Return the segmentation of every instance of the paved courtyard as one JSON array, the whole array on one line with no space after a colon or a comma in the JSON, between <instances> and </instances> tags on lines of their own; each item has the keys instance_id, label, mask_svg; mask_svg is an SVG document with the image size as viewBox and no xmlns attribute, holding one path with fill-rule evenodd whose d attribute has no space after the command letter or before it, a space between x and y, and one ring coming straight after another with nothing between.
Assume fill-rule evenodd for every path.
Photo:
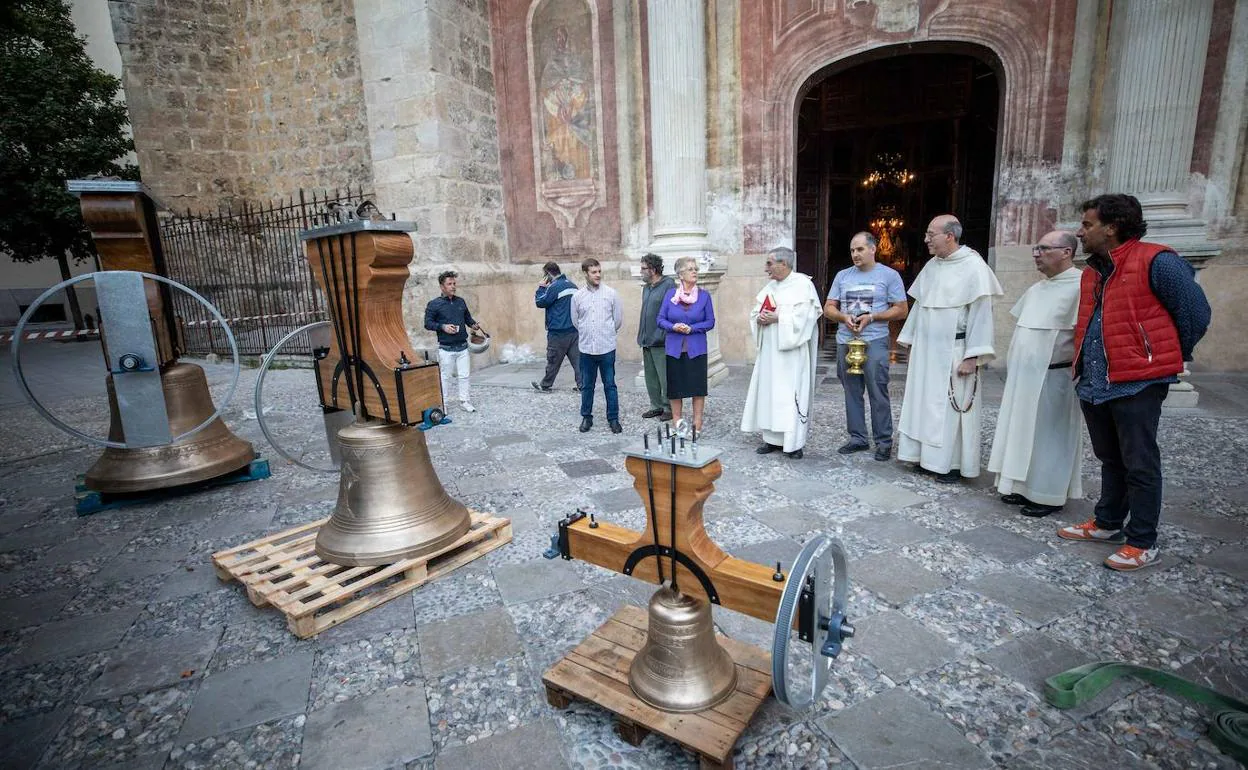
<instances>
[{"instance_id":1,"label":"paved courtyard","mask_svg":"<svg viewBox=\"0 0 1248 770\"><path fill-rule=\"evenodd\" d=\"M0 766L168 768L696 768L697 760L656 735L634 748L620 740L607 713L584 703L559 712L545 703L540 673L623 605L644 603L654 588L587 564L540 558L558 519L585 504L609 520L639 529L643 514L620 450L643 429L644 394L634 386L635 367L621 366L624 435L613 436L600 415L594 431L583 435L567 369L553 394L532 392L538 365L498 365L474 377L475 415L452 409L453 424L427 433L446 490L472 508L512 518L515 541L444 578L307 641L292 636L278 612L252 607L238 585L218 583L209 562L211 552L329 514L337 481L278 461L260 434L250 398L256 372L246 371L225 420L274 462L272 478L77 518L72 484L98 455L41 421L17 396L6 348L0 375ZM1165 414L1161 430L1166 479L1161 566L1131 576L1104 570L1102 547L1058 542L1054 526L1087 517L1098 490L1097 464L1087 454L1084 498L1047 520L1024 519L998 501L986 478L950 487L936 484L900 463L834 453L844 438L840 387L830 375L820 379L805 460L754 455L755 439L737 431L749 370L736 367L709 398L703 441L723 447L723 475L706 507L707 531L729 553L764 563L787 562L815 532L828 532L846 543L853 582L851 619L857 627L820 702L808 713L793 713L769 698L735 749L737 767L1235 768L1204 736L1209 712L1136 683L1122 682L1077 711L1053 710L1040 697L1042 678L1081 663L1113 658L1170 670L1244 700L1248 691L1248 377L1197 375L1201 407ZM97 343L28 345L31 384L64 420L99 435L107 428ZM283 369L266 381L268 416L281 439L314 455L324 442L310 372ZM770 648L771 625L717 607L715 619L723 633ZM990 437L1002 382L989 376L985 430ZM224 392L226 367L208 366L215 394Z\"/></svg>"}]
</instances>

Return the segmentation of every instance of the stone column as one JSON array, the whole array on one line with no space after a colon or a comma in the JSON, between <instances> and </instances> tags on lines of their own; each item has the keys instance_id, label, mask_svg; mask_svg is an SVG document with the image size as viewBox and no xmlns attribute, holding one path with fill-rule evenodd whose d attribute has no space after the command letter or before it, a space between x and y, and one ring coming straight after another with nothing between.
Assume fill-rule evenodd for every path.
<instances>
[{"instance_id":1,"label":"stone column","mask_svg":"<svg viewBox=\"0 0 1248 770\"><path fill-rule=\"evenodd\" d=\"M688 256L698 259L701 271L698 284L718 303L718 287L723 274L707 236L707 124L706 25L704 3L700 0L648 0L648 31L652 193L651 242L647 250L664 256L668 272L673 269L676 258ZM711 386L728 377L720 349L718 329L708 334L708 379Z\"/></svg>"},{"instance_id":2,"label":"stone column","mask_svg":"<svg viewBox=\"0 0 1248 770\"><path fill-rule=\"evenodd\" d=\"M1110 63L1116 75L1112 105L1113 114L1106 181L1108 190L1126 192L1139 197L1149 224L1148 239L1175 246L1186 256L1210 256L1205 224L1189 212L1192 156L1200 97L1215 0L1115 0L1110 35L1111 50Z\"/></svg>"},{"instance_id":3,"label":"stone column","mask_svg":"<svg viewBox=\"0 0 1248 770\"><path fill-rule=\"evenodd\" d=\"M704 6L702 0L648 0L649 89L653 202L650 251L667 256L695 256L705 261L711 252L707 237L706 128L706 52Z\"/></svg>"},{"instance_id":4,"label":"stone column","mask_svg":"<svg viewBox=\"0 0 1248 770\"><path fill-rule=\"evenodd\" d=\"M1110 35L1112 68L1116 75L1112 102L1113 116L1106 177L1108 191L1130 193L1139 198L1149 226L1147 240L1171 245L1198 269L1219 251L1208 242L1206 223L1191 214L1191 165L1200 97L1215 0L1115 0ZM1171 387L1166 407L1195 407L1200 394L1186 379Z\"/></svg>"}]
</instances>

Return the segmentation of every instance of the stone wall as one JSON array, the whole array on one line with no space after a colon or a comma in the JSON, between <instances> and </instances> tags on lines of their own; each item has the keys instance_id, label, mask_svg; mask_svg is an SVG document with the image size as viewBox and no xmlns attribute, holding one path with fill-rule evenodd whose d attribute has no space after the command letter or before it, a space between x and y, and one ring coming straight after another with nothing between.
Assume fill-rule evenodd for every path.
<instances>
[{"instance_id":1,"label":"stone wall","mask_svg":"<svg viewBox=\"0 0 1248 770\"><path fill-rule=\"evenodd\" d=\"M124 67L123 86L131 120L139 166L144 180L162 202L180 208L208 206L245 195L249 186L246 105L239 86L239 62L236 25L232 2L177 0L109 0L114 33Z\"/></svg>"},{"instance_id":2,"label":"stone wall","mask_svg":"<svg viewBox=\"0 0 1248 770\"><path fill-rule=\"evenodd\" d=\"M506 233L502 206L494 80L491 68L491 43L485 0L435 0L415 6L396 0L356 0L355 11L367 108L367 124L378 205L402 219L416 221L416 263L506 262Z\"/></svg>"},{"instance_id":3,"label":"stone wall","mask_svg":"<svg viewBox=\"0 0 1248 770\"><path fill-rule=\"evenodd\" d=\"M370 186L370 165L354 23L349 0L109 0L114 32L125 70L123 80L142 177L162 202L179 209L209 209L243 200L268 200L291 194L298 189Z\"/></svg>"},{"instance_id":4,"label":"stone wall","mask_svg":"<svg viewBox=\"0 0 1248 770\"><path fill-rule=\"evenodd\" d=\"M227 143L249 136L248 159L249 196L263 200L277 198L302 189L332 189L358 185L370 187L371 166L352 0L236 0L242 98L245 110L241 117L247 121L245 132L229 131Z\"/></svg>"}]
</instances>

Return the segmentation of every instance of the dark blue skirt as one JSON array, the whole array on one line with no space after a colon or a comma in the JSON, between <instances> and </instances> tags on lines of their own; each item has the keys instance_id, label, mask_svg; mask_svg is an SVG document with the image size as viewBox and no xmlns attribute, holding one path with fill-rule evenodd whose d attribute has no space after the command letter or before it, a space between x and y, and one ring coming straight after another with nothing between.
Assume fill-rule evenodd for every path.
<instances>
[{"instance_id":1,"label":"dark blue skirt","mask_svg":"<svg viewBox=\"0 0 1248 770\"><path fill-rule=\"evenodd\" d=\"M667 356L666 366L668 399L677 399L706 396L708 388L707 379L707 354L690 358L686 352L678 358Z\"/></svg>"}]
</instances>

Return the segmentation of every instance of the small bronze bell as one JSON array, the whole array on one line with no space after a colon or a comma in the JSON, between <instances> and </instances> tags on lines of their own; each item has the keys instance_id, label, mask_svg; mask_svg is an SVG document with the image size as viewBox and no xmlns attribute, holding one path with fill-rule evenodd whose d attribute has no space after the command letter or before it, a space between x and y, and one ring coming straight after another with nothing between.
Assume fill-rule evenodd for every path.
<instances>
[{"instance_id":1,"label":"small bronze bell","mask_svg":"<svg viewBox=\"0 0 1248 770\"><path fill-rule=\"evenodd\" d=\"M847 365L846 373L852 375L864 375L863 365L868 361L867 351L867 342L858 337L855 337L847 343L847 350L845 356L845 360Z\"/></svg>"},{"instance_id":2,"label":"small bronze bell","mask_svg":"<svg viewBox=\"0 0 1248 770\"><path fill-rule=\"evenodd\" d=\"M211 479L247 466L257 456L251 443L236 437L218 417L206 428L191 436L166 446L135 448L107 448L86 474L84 483L87 488L102 493L131 493L173 487ZM171 433L175 437L198 426L213 413L214 407L204 371L195 364L175 363L160 374ZM109 440L125 442L113 380L110 374L106 380L110 412Z\"/></svg>"},{"instance_id":3,"label":"small bronze bell","mask_svg":"<svg viewBox=\"0 0 1248 770\"><path fill-rule=\"evenodd\" d=\"M331 519L321 527L316 542L316 553L327 562L349 566L383 565L437 551L461 537L471 527L471 516L467 508L446 493L432 465L423 431L391 423L358 421L339 429L337 437L342 456L338 501Z\"/></svg>"},{"instance_id":4,"label":"small bronze bell","mask_svg":"<svg viewBox=\"0 0 1248 770\"><path fill-rule=\"evenodd\" d=\"M647 641L634 659L629 672L629 683L636 696L655 708L669 712L695 712L711 708L729 697L735 689L737 675L735 662L714 636L710 603L680 593L665 586L655 593L649 603Z\"/></svg>"}]
</instances>

